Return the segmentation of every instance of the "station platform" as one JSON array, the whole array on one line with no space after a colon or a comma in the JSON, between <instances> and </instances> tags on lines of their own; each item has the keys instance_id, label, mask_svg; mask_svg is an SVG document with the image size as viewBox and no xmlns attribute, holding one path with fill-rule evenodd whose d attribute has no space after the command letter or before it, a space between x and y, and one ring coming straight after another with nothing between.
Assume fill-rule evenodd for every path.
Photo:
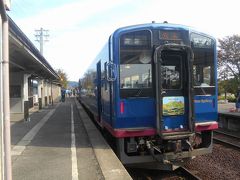
<instances>
[{"instance_id":1,"label":"station platform","mask_svg":"<svg viewBox=\"0 0 240 180\"><path fill-rule=\"evenodd\" d=\"M240 128L240 111L235 108L235 103L226 103L222 104L218 104L218 116L219 128L222 130L227 131L227 133L231 133L234 135L239 136Z\"/></svg>"},{"instance_id":2,"label":"station platform","mask_svg":"<svg viewBox=\"0 0 240 180\"><path fill-rule=\"evenodd\" d=\"M12 165L13 179L16 180L44 180L66 180L70 179L79 180L93 180L97 179L122 180L132 179L126 170L87 115L80 104L73 98L66 98L65 102L58 103L43 109L34 112L30 114L30 121L24 121L23 119L11 117Z\"/></svg>"}]
</instances>

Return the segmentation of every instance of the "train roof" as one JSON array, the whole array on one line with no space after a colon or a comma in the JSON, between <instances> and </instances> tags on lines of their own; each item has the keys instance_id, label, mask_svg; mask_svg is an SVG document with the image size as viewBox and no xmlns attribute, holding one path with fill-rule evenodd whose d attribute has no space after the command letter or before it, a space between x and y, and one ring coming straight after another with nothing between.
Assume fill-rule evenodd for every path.
<instances>
[{"instance_id":1,"label":"train roof","mask_svg":"<svg viewBox=\"0 0 240 180\"><path fill-rule=\"evenodd\" d=\"M170 30L184 30L198 33L203 35L208 36L214 39L215 39L214 37L210 35L196 29L192 27L179 24L163 23L149 23L145 24L140 24L134 25L118 28L118 29L114 31L113 36L119 36L123 33L139 30L146 29L159 29L164 28L165 30L169 29Z\"/></svg>"}]
</instances>

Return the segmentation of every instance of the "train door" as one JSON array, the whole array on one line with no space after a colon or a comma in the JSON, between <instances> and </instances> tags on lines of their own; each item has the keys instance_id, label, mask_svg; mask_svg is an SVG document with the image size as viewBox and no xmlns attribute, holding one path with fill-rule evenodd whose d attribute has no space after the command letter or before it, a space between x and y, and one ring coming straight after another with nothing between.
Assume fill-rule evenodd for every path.
<instances>
[{"instance_id":1,"label":"train door","mask_svg":"<svg viewBox=\"0 0 240 180\"><path fill-rule=\"evenodd\" d=\"M111 94L112 89L111 85L112 83L109 79L109 67L108 62L105 62L104 65L104 80L102 82L101 102L102 110L101 114L103 121L109 124L110 125L112 125L112 121L111 117L112 113L111 114L112 106L112 101Z\"/></svg>"},{"instance_id":2,"label":"train door","mask_svg":"<svg viewBox=\"0 0 240 180\"><path fill-rule=\"evenodd\" d=\"M157 129L159 135L166 138L174 135L191 134L193 130L193 95L191 90L192 84L191 72L192 70L191 51L187 47L179 45L175 45L171 46L163 46L156 49L155 56L155 66L156 95Z\"/></svg>"},{"instance_id":3,"label":"train door","mask_svg":"<svg viewBox=\"0 0 240 180\"><path fill-rule=\"evenodd\" d=\"M98 113L98 117L97 121L99 121L100 123L101 119L101 111L102 107L101 98L101 62L100 60L97 64L97 103Z\"/></svg>"}]
</instances>

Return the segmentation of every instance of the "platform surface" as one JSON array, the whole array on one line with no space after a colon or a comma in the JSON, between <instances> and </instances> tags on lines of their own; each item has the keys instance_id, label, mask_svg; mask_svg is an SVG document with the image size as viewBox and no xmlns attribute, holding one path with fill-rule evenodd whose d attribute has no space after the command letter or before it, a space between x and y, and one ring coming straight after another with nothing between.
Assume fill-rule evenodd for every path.
<instances>
[{"instance_id":1,"label":"platform surface","mask_svg":"<svg viewBox=\"0 0 240 180\"><path fill-rule=\"evenodd\" d=\"M78 180L111 179L115 180L132 179L128 173L107 144L99 132L94 126L81 106L74 98L68 98L65 102L56 104L47 108L35 112L30 115L30 122L26 122L22 120L17 120L11 119L12 149L12 154L13 180L43 180L63 180L74 179Z\"/></svg>"}]
</instances>

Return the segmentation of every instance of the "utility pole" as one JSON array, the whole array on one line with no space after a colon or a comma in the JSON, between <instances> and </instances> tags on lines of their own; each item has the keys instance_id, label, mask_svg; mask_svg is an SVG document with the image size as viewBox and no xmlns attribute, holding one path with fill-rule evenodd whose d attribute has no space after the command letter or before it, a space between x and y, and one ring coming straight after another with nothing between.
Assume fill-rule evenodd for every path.
<instances>
[{"instance_id":1,"label":"utility pole","mask_svg":"<svg viewBox=\"0 0 240 180\"><path fill-rule=\"evenodd\" d=\"M36 40L34 41L38 41L40 44L40 52L43 56L43 46L44 42L50 41L48 40L49 36L49 30L46 30L42 28L39 29L41 30L35 30L36 35L35 33Z\"/></svg>"},{"instance_id":2,"label":"utility pole","mask_svg":"<svg viewBox=\"0 0 240 180\"><path fill-rule=\"evenodd\" d=\"M0 50L0 122L1 140L0 138L1 145L0 149L1 153L0 174L1 172L0 179L12 180L12 176L11 153L11 149L10 116L10 108L9 85L9 36L8 17L6 11L10 9L10 0L0 0L0 39L1 43Z\"/></svg>"}]
</instances>

